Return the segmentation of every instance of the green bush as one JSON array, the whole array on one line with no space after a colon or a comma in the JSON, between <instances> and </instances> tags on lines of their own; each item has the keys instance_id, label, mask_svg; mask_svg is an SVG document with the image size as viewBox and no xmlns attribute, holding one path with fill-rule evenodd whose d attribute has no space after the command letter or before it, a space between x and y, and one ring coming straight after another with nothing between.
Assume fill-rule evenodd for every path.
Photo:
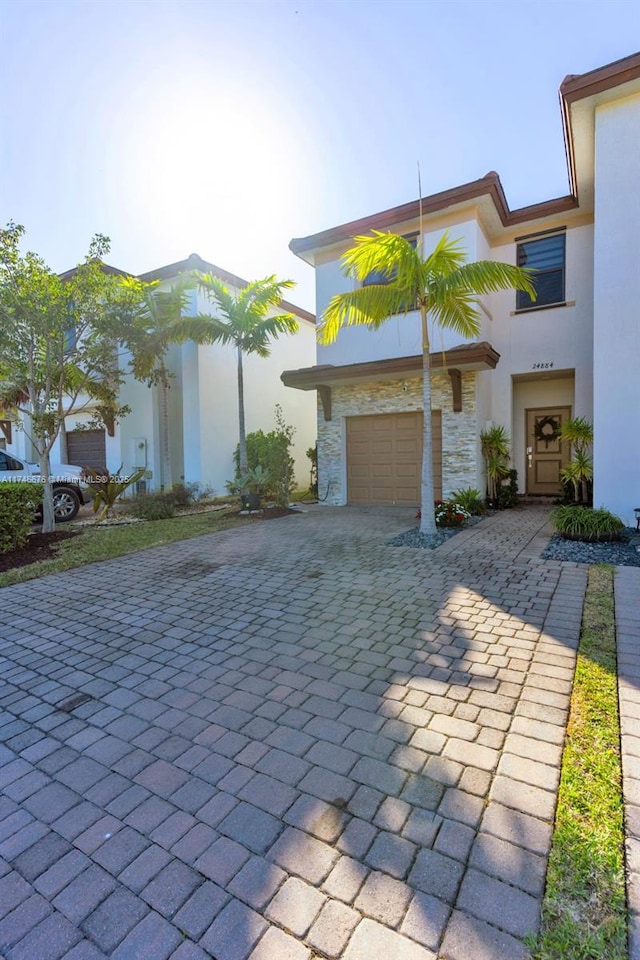
<instances>
[{"instance_id":1,"label":"green bush","mask_svg":"<svg viewBox=\"0 0 640 960\"><path fill-rule=\"evenodd\" d=\"M9 482L0 482L0 555L21 547L26 544L30 530L34 521L34 516L42 501L43 493L43 484L7 481Z\"/></svg>"},{"instance_id":2,"label":"green bush","mask_svg":"<svg viewBox=\"0 0 640 960\"><path fill-rule=\"evenodd\" d=\"M497 488L497 506L499 510L515 507L518 501L518 483L517 470L512 469L507 472L504 478L499 481Z\"/></svg>"},{"instance_id":3,"label":"green bush","mask_svg":"<svg viewBox=\"0 0 640 960\"><path fill-rule=\"evenodd\" d=\"M557 507L553 512L551 518L556 530L565 538L596 542L617 539L624 526L623 520L604 509L595 509L579 506L570 505Z\"/></svg>"},{"instance_id":4,"label":"green bush","mask_svg":"<svg viewBox=\"0 0 640 960\"><path fill-rule=\"evenodd\" d=\"M173 517L175 512L175 502L173 496L173 491L151 493L140 496L131 501L129 509L132 515L140 519L147 520L155 520L168 519Z\"/></svg>"},{"instance_id":5,"label":"green bush","mask_svg":"<svg viewBox=\"0 0 640 960\"><path fill-rule=\"evenodd\" d=\"M315 445L306 451L306 455L310 461L311 465L310 472L310 477L309 494L317 498L319 489L318 484L318 445L316 440Z\"/></svg>"},{"instance_id":6,"label":"green bush","mask_svg":"<svg viewBox=\"0 0 640 960\"><path fill-rule=\"evenodd\" d=\"M266 433L260 430L248 434L246 438L247 452L247 466L250 471L261 465L269 475L269 482L261 489L264 496L273 496L280 505L287 506L294 477L294 460L290 453L295 428L285 425L281 407L278 403L275 412L276 429ZM239 447L237 446L234 455L236 474L232 486L237 484L240 477Z\"/></svg>"},{"instance_id":7,"label":"green bush","mask_svg":"<svg viewBox=\"0 0 640 960\"><path fill-rule=\"evenodd\" d=\"M452 492L450 499L464 508L471 516L479 516L486 513L486 507L480 491L474 488L469 487Z\"/></svg>"}]
</instances>

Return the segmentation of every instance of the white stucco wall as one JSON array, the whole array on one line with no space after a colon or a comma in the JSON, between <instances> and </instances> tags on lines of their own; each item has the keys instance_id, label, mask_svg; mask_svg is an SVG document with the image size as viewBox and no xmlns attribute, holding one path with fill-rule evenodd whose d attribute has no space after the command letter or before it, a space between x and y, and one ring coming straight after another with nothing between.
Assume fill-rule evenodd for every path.
<instances>
[{"instance_id":1,"label":"white stucco wall","mask_svg":"<svg viewBox=\"0 0 640 960\"><path fill-rule=\"evenodd\" d=\"M195 347L188 343L182 350L182 374L184 387L185 461L185 477L212 486L217 494L225 494L225 483L234 476L233 454L238 438L237 360L234 348L216 345ZM267 432L275 428L274 412L277 402L282 406L285 423L294 427L292 454L294 458L296 480L303 487L308 486L310 463L304 452L316 442L316 400L314 392L304 392L285 387L280 378L282 371L313 365L315 361L315 326L300 319L298 333L281 337L272 342L270 357L245 356L243 361L246 433L261 429ZM199 293L197 307L199 312L213 312L213 306ZM199 429L195 421L198 411L200 420Z\"/></svg>"},{"instance_id":2,"label":"white stucco wall","mask_svg":"<svg viewBox=\"0 0 640 960\"><path fill-rule=\"evenodd\" d=\"M630 525L634 519L633 508L640 505L640 322L639 318L640 282L640 96L597 106L595 120L595 169L594 318L594 505L604 506L620 516Z\"/></svg>"},{"instance_id":3,"label":"white stucco wall","mask_svg":"<svg viewBox=\"0 0 640 960\"><path fill-rule=\"evenodd\" d=\"M501 357L496 369L491 374L491 400L489 417L494 423L505 427L512 438L513 462L519 474L519 483L522 491L525 465L525 452L522 405L514 402L513 376L527 377L537 400L527 405L551 406L566 401L572 406L574 414L592 420L593 310L592 290L593 280L593 226L588 224L566 230L566 248L565 295L568 306L543 308L515 314L516 295L514 291L495 293L489 299L489 307L493 318L488 338ZM492 259L514 264L516 260L516 241L492 248ZM570 399L567 389L558 387L558 380L554 378L558 371L564 371L572 386ZM545 370L537 368L536 364L553 364ZM522 236L535 230L527 230L525 225ZM525 391L524 384L519 383L518 390Z\"/></svg>"},{"instance_id":4,"label":"white stucco wall","mask_svg":"<svg viewBox=\"0 0 640 960\"><path fill-rule=\"evenodd\" d=\"M421 354L422 342L420 316L416 311L390 318L377 331L364 326L344 326L334 343L326 346L318 345L317 363L342 365L357 362L363 362ZM316 310L319 321L333 295L353 289L354 282L342 273L340 261L336 259L316 266ZM452 239L461 241L461 246L470 261L486 254L478 252L483 237L475 219L448 227L425 231L423 253L428 255L445 232L449 232ZM464 342L464 338L450 331L444 331L430 323L430 338L432 351L445 350Z\"/></svg>"}]
</instances>

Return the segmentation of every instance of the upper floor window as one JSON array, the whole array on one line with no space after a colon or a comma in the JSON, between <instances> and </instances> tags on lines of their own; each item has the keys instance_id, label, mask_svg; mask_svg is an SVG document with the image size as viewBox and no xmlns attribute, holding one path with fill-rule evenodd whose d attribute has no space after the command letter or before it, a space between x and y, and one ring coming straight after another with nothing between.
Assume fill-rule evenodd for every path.
<instances>
[{"instance_id":1,"label":"upper floor window","mask_svg":"<svg viewBox=\"0 0 640 960\"><path fill-rule=\"evenodd\" d=\"M532 280L538 296L534 303L525 291L518 291L516 298L516 310L563 303L565 299L565 232L523 240L517 244L517 264L521 267L534 268Z\"/></svg>"},{"instance_id":2,"label":"upper floor window","mask_svg":"<svg viewBox=\"0 0 640 960\"><path fill-rule=\"evenodd\" d=\"M396 275L395 271L390 275L383 272L374 270L367 275L362 282L364 286L372 285L376 284L385 285L394 281ZM418 240L418 234L410 234L408 235L403 235L403 239L406 239L415 250Z\"/></svg>"}]
</instances>

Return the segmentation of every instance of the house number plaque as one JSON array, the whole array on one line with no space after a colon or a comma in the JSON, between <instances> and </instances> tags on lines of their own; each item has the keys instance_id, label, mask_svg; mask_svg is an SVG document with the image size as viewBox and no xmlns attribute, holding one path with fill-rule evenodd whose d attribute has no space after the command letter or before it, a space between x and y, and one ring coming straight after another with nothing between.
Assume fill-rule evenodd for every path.
<instances>
[{"instance_id":1,"label":"house number plaque","mask_svg":"<svg viewBox=\"0 0 640 960\"><path fill-rule=\"evenodd\" d=\"M553 369L554 365L553 361L548 361L544 362L534 362L532 366L532 370L538 370Z\"/></svg>"}]
</instances>

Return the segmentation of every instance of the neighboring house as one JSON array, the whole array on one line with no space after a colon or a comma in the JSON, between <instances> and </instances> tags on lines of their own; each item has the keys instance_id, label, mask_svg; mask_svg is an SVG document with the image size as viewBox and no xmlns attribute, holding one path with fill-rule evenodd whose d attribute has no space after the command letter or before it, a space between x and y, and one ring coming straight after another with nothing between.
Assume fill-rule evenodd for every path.
<instances>
[{"instance_id":1,"label":"neighboring house","mask_svg":"<svg viewBox=\"0 0 640 960\"><path fill-rule=\"evenodd\" d=\"M478 436L488 425L504 425L512 437L512 457L522 495L556 495L560 489L559 473L570 451L542 437L569 416L583 416L594 422L594 501L633 521L633 509L640 503L640 75L640 53L563 82L560 91L570 183L569 195L510 211L497 173L422 199L425 254L446 231L463 242L469 260L492 259L536 267L537 303L531 304L526 295L506 291L482 298L479 342L465 343L449 331L432 335L434 460L437 494L446 496L459 487L485 488ZM420 320L417 311L391 319L376 332L364 327L344 327L333 345L317 348L317 366L285 371L282 381L301 390L318 390L319 494L329 503L419 503L422 413ZM377 229L418 237L420 206L416 201L291 242L290 249L316 269L317 313L320 318L331 296L351 288L340 268L340 258L356 236Z\"/></svg>"},{"instance_id":2,"label":"neighboring house","mask_svg":"<svg viewBox=\"0 0 640 960\"><path fill-rule=\"evenodd\" d=\"M117 470L121 464L126 475L143 468L147 471L146 488L155 489L181 481L198 483L224 495L226 482L234 476L233 454L238 440L237 366L235 349L219 345L198 345L192 342L170 346L166 361L172 375L169 397L171 477L161 478L157 391L127 375L120 393L121 402L132 410L112 431L90 429L91 407L66 418L66 458L56 443L51 460ZM312 363L315 357L315 316L287 301L282 301L282 310L293 313L299 321L299 332L273 341L269 358L244 357L244 383L247 432L273 430L275 405L280 403L286 424L294 427L293 450L296 480L304 488L308 487L310 464L305 451L315 443L316 419L314 398L286 389L279 377L284 367ZM160 289L169 289L182 273L197 271L218 275L230 289L240 290L248 282L193 254L187 259L141 275L141 281L160 281ZM0 433L8 450L27 459L34 459L26 434L7 421L0 421ZM190 314L213 312L214 306L195 289L191 296ZM121 356L121 369L128 370L128 355ZM109 272L123 273L109 267Z\"/></svg>"}]
</instances>

